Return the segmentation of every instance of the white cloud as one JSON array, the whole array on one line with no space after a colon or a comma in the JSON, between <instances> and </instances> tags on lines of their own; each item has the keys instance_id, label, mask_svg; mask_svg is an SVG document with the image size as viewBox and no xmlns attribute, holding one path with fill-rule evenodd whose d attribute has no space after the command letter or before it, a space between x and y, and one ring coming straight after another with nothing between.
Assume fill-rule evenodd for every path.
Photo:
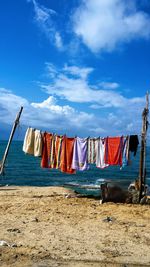
<instances>
[{"instance_id":1,"label":"white cloud","mask_svg":"<svg viewBox=\"0 0 150 267\"><path fill-rule=\"evenodd\" d=\"M66 63L63 69L64 72L71 74L78 77L81 77L82 79L86 79L89 74L95 69L91 68L80 68L76 66L68 66Z\"/></svg>"},{"instance_id":2,"label":"white cloud","mask_svg":"<svg viewBox=\"0 0 150 267\"><path fill-rule=\"evenodd\" d=\"M80 131L83 130L85 123L88 127L89 124L91 126L94 116L93 114L89 114L85 112L79 111L75 109L68 105L64 105L62 106L57 104L58 100L54 97L49 95L48 99L47 99L40 103L31 103L31 106L35 108L36 112L40 114L39 124L46 125L47 127L48 123L52 123L52 128L58 129L61 132L65 130L69 132L69 130L73 132L77 129Z\"/></svg>"},{"instance_id":3,"label":"white cloud","mask_svg":"<svg viewBox=\"0 0 150 267\"><path fill-rule=\"evenodd\" d=\"M56 30L55 37L55 44L58 49L63 50L63 44L61 36L59 32L57 31Z\"/></svg>"},{"instance_id":4,"label":"white cloud","mask_svg":"<svg viewBox=\"0 0 150 267\"><path fill-rule=\"evenodd\" d=\"M21 106L23 106L23 110L20 121L21 125L23 126L30 127L28 126L34 127L38 129L46 130L54 132L61 134L67 133L69 135L74 134L83 135L84 131L88 133L89 133L92 124L95 117L92 113L89 114L85 112L76 110L76 109L68 105L57 105L58 100L54 96L49 96L47 99L40 103L29 103L29 101L23 98L12 93L13 92L4 88L0 88L0 108L1 112L0 117L0 124L7 125L12 125L14 121L16 115L19 111ZM87 128L85 131L85 124Z\"/></svg>"},{"instance_id":5,"label":"white cloud","mask_svg":"<svg viewBox=\"0 0 150 267\"><path fill-rule=\"evenodd\" d=\"M60 50L63 50L63 44L60 32L57 30L56 29L56 24L54 23L54 19L57 14L55 10L47 8L42 5L41 5L35 0L31 0L27 2L32 2L34 7L35 17L34 16L35 21L41 30L46 36L50 41L53 44Z\"/></svg>"},{"instance_id":6,"label":"white cloud","mask_svg":"<svg viewBox=\"0 0 150 267\"><path fill-rule=\"evenodd\" d=\"M56 103L57 101L55 97L51 96L49 96L48 99L47 99L40 103L31 103L32 106L36 108L47 109L54 113L64 115L68 115L75 112L75 110L68 105L62 106L56 105Z\"/></svg>"},{"instance_id":7,"label":"white cloud","mask_svg":"<svg viewBox=\"0 0 150 267\"><path fill-rule=\"evenodd\" d=\"M89 125L89 132L94 134L98 133L103 135L107 132L107 136L110 132L115 135L124 134L133 134L140 133L141 127L141 114L143 109L145 105L145 97L141 97L127 98L121 94L122 93L116 90L119 86L118 82L104 82L100 85L90 85L88 81L88 75L94 70L90 68L71 66L65 65L61 70L57 70L56 67L51 64L47 63L48 69L50 76L50 83L45 85L46 84L41 84L41 88L45 90L48 94L53 95L70 102L74 102L78 103L83 104L86 110L88 104L91 109L92 114L91 118L89 117L90 113L88 113L88 119L86 122L86 126ZM81 115L77 117L78 122L79 124L79 118ZM74 117L74 119L75 125L77 123ZM98 108L100 110L98 113Z\"/></svg>"},{"instance_id":8,"label":"white cloud","mask_svg":"<svg viewBox=\"0 0 150 267\"><path fill-rule=\"evenodd\" d=\"M15 118L17 111L19 111L20 107L23 106L25 107L28 106L28 101L25 99L19 96L13 94L11 91L4 88L0 88L0 111L1 109L0 117L0 121L4 123L12 124Z\"/></svg>"},{"instance_id":9,"label":"white cloud","mask_svg":"<svg viewBox=\"0 0 150 267\"><path fill-rule=\"evenodd\" d=\"M85 107L85 101L84 97L82 98L83 106L79 105L77 108L71 106L69 102L65 105L59 97L54 97L51 93L45 101L31 103L26 99L16 95L11 91L1 87L0 92L0 108L1 112L0 117L1 128L5 124L12 125L16 115L20 108L20 105L24 107L21 119L21 124L27 127L29 126L43 130L46 130L60 134L66 133L69 136L73 135L84 136L102 136L113 135L113 136L125 134L140 134L142 122L142 112L145 105L145 97L137 97L128 99L116 92L112 100L112 92L108 90L98 90L97 91L100 98L99 91L101 91L102 96L106 94L104 98L109 98L109 100L100 100L95 103L97 109L100 108L100 111L92 109L90 110L87 105ZM86 83L88 81L84 80L87 87L89 100L92 106L94 101L92 95L95 90L91 89ZM58 75L52 65L50 68L55 74L56 80ZM73 88L72 96L75 93L75 88ZM80 91L82 96L82 87ZM76 95L76 99L80 99ZM115 100L117 104L115 106ZM107 104L109 108L106 108ZM72 83L73 85L73 78Z\"/></svg>"},{"instance_id":10,"label":"white cloud","mask_svg":"<svg viewBox=\"0 0 150 267\"><path fill-rule=\"evenodd\" d=\"M7 93L11 93L11 90L10 90L0 87L0 93L3 94Z\"/></svg>"},{"instance_id":11,"label":"white cloud","mask_svg":"<svg viewBox=\"0 0 150 267\"><path fill-rule=\"evenodd\" d=\"M50 20L50 16L53 15L57 14L56 13L56 11L52 10L40 5L34 0L32 0L33 6L34 4L35 15L35 19L40 22L45 23L45 22Z\"/></svg>"},{"instance_id":12,"label":"white cloud","mask_svg":"<svg viewBox=\"0 0 150 267\"><path fill-rule=\"evenodd\" d=\"M103 107L98 104L91 104L90 107L91 108L96 110L97 108L97 110Z\"/></svg>"},{"instance_id":13,"label":"white cloud","mask_svg":"<svg viewBox=\"0 0 150 267\"><path fill-rule=\"evenodd\" d=\"M73 30L78 37L80 37L83 42L88 48L94 52L104 51L111 51L115 49L118 45L132 41L133 39L144 38L150 38L150 16L142 11L137 10L136 5L136 1L133 2L121 0L82 0L80 6L76 9L72 18L73 22Z\"/></svg>"},{"instance_id":14,"label":"white cloud","mask_svg":"<svg viewBox=\"0 0 150 267\"><path fill-rule=\"evenodd\" d=\"M106 89L117 89L119 86L119 84L115 82L102 82L99 84L101 88Z\"/></svg>"},{"instance_id":15,"label":"white cloud","mask_svg":"<svg viewBox=\"0 0 150 267\"><path fill-rule=\"evenodd\" d=\"M127 127L126 127L128 131L130 131L134 128L134 124L132 123L127 124Z\"/></svg>"},{"instance_id":16,"label":"white cloud","mask_svg":"<svg viewBox=\"0 0 150 267\"><path fill-rule=\"evenodd\" d=\"M55 78L56 77L58 72L54 65L51 63L47 62L45 63L46 67L46 71L47 77L51 78Z\"/></svg>"},{"instance_id":17,"label":"white cloud","mask_svg":"<svg viewBox=\"0 0 150 267\"><path fill-rule=\"evenodd\" d=\"M67 100L72 102L85 103L90 103L97 104L101 107L120 107L125 106L128 100L119 93L112 90L105 90L99 86L91 85L88 82L88 76L93 70L93 68L89 68L72 66L65 65L62 70L58 70L51 64L47 64L47 65L51 80L50 84L41 84L42 89L51 95L56 95ZM119 86L117 83L103 83L103 87L107 84L107 88L114 87L112 88Z\"/></svg>"},{"instance_id":18,"label":"white cloud","mask_svg":"<svg viewBox=\"0 0 150 267\"><path fill-rule=\"evenodd\" d=\"M92 128L90 129L92 133L93 133L97 136L99 136L100 133L101 135L101 137L107 136L107 131L104 129L100 127L95 127L97 128Z\"/></svg>"}]
</instances>

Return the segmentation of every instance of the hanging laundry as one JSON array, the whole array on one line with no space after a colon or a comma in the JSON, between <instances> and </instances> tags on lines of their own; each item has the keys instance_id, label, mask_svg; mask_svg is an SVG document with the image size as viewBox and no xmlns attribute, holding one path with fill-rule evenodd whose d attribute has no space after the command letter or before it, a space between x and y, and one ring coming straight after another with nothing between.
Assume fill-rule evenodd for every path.
<instances>
[{"instance_id":1,"label":"hanging laundry","mask_svg":"<svg viewBox=\"0 0 150 267\"><path fill-rule=\"evenodd\" d=\"M89 168L89 167L87 159L87 138L82 138L76 137L75 139L73 153L72 167L73 169L82 171L90 169Z\"/></svg>"},{"instance_id":2,"label":"hanging laundry","mask_svg":"<svg viewBox=\"0 0 150 267\"><path fill-rule=\"evenodd\" d=\"M137 135L130 135L129 142L129 151L130 151L134 153L133 155L135 156L136 155L139 142L138 137Z\"/></svg>"},{"instance_id":3,"label":"hanging laundry","mask_svg":"<svg viewBox=\"0 0 150 267\"><path fill-rule=\"evenodd\" d=\"M34 156L36 157L40 157L42 154L42 149L43 141L42 134L40 130L35 130L34 145Z\"/></svg>"},{"instance_id":4,"label":"hanging laundry","mask_svg":"<svg viewBox=\"0 0 150 267\"><path fill-rule=\"evenodd\" d=\"M122 167L124 167L128 165L130 161L129 156L129 136L125 136L127 137L123 137L123 152L122 163Z\"/></svg>"},{"instance_id":5,"label":"hanging laundry","mask_svg":"<svg viewBox=\"0 0 150 267\"><path fill-rule=\"evenodd\" d=\"M52 137L54 136L50 133L45 132L43 136L43 149L42 154L41 167L44 168L48 168L52 167L50 165L50 154L52 142Z\"/></svg>"},{"instance_id":6,"label":"hanging laundry","mask_svg":"<svg viewBox=\"0 0 150 267\"><path fill-rule=\"evenodd\" d=\"M62 172L65 172L69 174L74 174L76 173L74 169L72 169L72 165L73 151L75 138L69 138L65 136L64 135L62 142L61 154L60 159L60 168Z\"/></svg>"},{"instance_id":7,"label":"hanging laundry","mask_svg":"<svg viewBox=\"0 0 150 267\"><path fill-rule=\"evenodd\" d=\"M101 168L101 169L105 168L109 166L109 164L106 164L105 161L105 140L106 142L105 138L98 138L96 141L95 145L96 155L96 167Z\"/></svg>"},{"instance_id":8,"label":"hanging laundry","mask_svg":"<svg viewBox=\"0 0 150 267\"><path fill-rule=\"evenodd\" d=\"M58 169L60 166L60 162L61 148L62 144L63 136L53 135L52 140L51 146L50 159L50 167L53 168L54 168Z\"/></svg>"},{"instance_id":9,"label":"hanging laundry","mask_svg":"<svg viewBox=\"0 0 150 267\"><path fill-rule=\"evenodd\" d=\"M122 159L123 143L123 137L107 137L106 139L105 156L105 163L111 165L118 165L122 166Z\"/></svg>"},{"instance_id":10,"label":"hanging laundry","mask_svg":"<svg viewBox=\"0 0 150 267\"><path fill-rule=\"evenodd\" d=\"M23 150L24 152L29 154L34 155L34 144L35 132L33 128L28 128L25 135L23 146Z\"/></svg>"},{"instance_id":11,"label":"hanging laundry","mask_svg":"<svg viewBox=\"0 0 150 267\"><path fill-rule=\"evenodd\" d=\"M92 164L96 163L96 153L95 146L96 138L88 138L88 163Z\"/></svg>"},{"instance_id":12,"label":"hanging laundry","mask_svg":"<svg viewBox=\"0 0 150 267\"><path fill-rule=\"evenodd\" d=\"M59 169L63 172L70 174L76 173L76 170L84 171L89 169L89 164L96 164L96 168L97 167L102 169L111 165L120 165L121 168L130 164L130 152L133 152L136 156L137 148L139 143L137 135L125 136L120 137L94 138L78 138L80 137L73 138L69 138L65 136L61 136L45 132L46 133L41 133L41 131L29 127L26 132L23 145L23 151L32 155L38 157L42 156L41 163L42 168L51 168Z\"/></svg>"}]
</instances>

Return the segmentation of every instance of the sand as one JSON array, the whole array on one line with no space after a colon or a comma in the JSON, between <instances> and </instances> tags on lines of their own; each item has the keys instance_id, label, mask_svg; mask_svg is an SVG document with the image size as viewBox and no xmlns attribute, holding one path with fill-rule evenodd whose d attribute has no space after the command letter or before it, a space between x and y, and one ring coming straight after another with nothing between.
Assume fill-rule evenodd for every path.
<instances>
[{"instance_id":1,"label":"sand","mask_svg":"<svg viewBox=\"0 0 150 267\"><path fill-rule=\"evenodd\" d=\"M115 266L150 266L150 206L146 205L117 204L109 203L100 204L99 200L86 198L77 197L70 191L64 188L58 187L0 187L0 240L6 241L8 246L0 246L0 266L23 267L44 267L51 266L55 267L60 266L82 267Z\"/></svg>"}]
</instances>

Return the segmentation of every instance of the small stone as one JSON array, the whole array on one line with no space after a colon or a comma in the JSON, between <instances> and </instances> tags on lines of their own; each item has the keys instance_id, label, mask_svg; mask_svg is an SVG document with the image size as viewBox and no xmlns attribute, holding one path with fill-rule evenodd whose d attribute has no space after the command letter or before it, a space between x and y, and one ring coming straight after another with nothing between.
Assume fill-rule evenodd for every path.
<instances>
[{"instance_id":1,"label":"small stone","mask_svg":"<svg viewBox=\"0 0 150 267\"><path fill-rule=\"evenodd\" d=\"M107 216L108 217L102 220L105 222L112 222L113 220L111 217Z\"/></svg>"},{"instance_id":2,"label":"small stone","mask_svg":"<svg viewBox=\"0 0 150 267\"><path fill-rule=\"evenodd\" d=\"M137 232L136 234L135 232L134 237L136 238L140 238L140 237Z\"/></svg>"},{"instance_id":3,"label":"small stone","mask_svg":"<svg viewBox=\"0 0 150 267\"><path fill-rule=\"evenodd\" d=\"M10 246L13 247L17 247L17 244L14 243Z\"/></svg>"},{"instance_id":4,"label":"small stone","mask_svg":"<svg viewBox=\"0 0 150 267\"><path fill-rule=\"evenodd\" d=\"M147 225L143 224L139 224L139 225L136 226L138 227L145 227Z\"/></svg>"},{"instance_id":5,"label":"small stone","mask_svg":"<svg viewBox=\"0 0 150 267\"><path fill-rule=\"evenodd\" d=\"M19 257L18 256L17 254L12 257L15 258L15 259Z\"/></svg>"},{"instance_id":6,"label":"small stone","mask_svg":"<svg viewBox=\"0 0 150 267\"><path fill-rule=\"evenodd\" d=\"M12 228L6 230L9 232L12 232L21 233L20 229L16 228L10 229Z\"/></svg>"},{"instance_id":7,"label":"small stone","mask_svg":"<svg viewBox=\"0 0 150 267\"><path fill-rule=\"evenodd\" d=\"M39 222L38 218L36 217L31 221L34 222Z\"/></svg>"},{"instance_id":8,"label":"small stone","mask_svg":"<svg viewBox=\"0 0 150 267\"><path fill-rule=\"evenodd\" d=\"M140 204L143 204L141 205L146 204L147 200L147 197L145 196L140 200Z\"/></svg>"}]
</instances>

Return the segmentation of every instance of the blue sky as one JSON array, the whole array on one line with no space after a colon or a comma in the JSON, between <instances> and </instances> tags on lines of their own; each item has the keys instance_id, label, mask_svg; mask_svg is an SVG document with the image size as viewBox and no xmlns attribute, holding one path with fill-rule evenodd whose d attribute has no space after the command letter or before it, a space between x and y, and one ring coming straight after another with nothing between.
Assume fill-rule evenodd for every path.
<instances>
[{"instance_id":1,"label":"blue sky","mask_svg":"<svg viewBox=\"0 0 150 267\"><path fill-rule=\"evenodd\" d=\"M141 128L141 115L145 102L145 95L150 86L150 1L146 0L58 0L6 0L0 2L0 111L0 139L8 139L10 128L21 105L23 105L24 109L21 119L20 137L23 137L24 132L28 126L61 134L65 133L69 135L88 136L100 136L130 134L140 134Z\"/></svg>"}]
</instances>

